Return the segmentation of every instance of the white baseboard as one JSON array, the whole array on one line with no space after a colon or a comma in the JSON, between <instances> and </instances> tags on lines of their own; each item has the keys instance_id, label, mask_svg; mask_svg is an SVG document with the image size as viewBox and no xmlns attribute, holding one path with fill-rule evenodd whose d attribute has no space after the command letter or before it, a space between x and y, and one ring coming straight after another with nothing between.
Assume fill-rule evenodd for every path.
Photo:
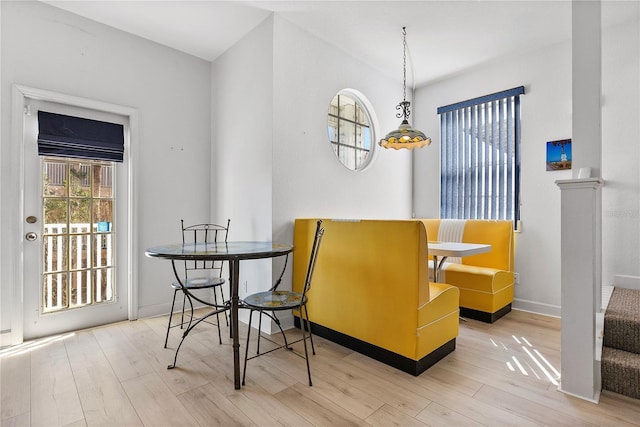
<instances>
[{"instance_id":1,"label":"white baseboard","mask_svg":"<svg viewBox=\"0 0 640 427\"><path fill-rule=\"evenodd\" d=\"M169 302L161 304L153 305L149 306L139 307L138 312L138 318L155 317L168 314L170 310L171 306L170 300Z\"/></svg>"},{"instance_id":2,"label":"white baseboard","mask_svg":"<svg viewBox=\"0 0 640 427\"><path fill-rule=\"evenodd\" d=\"M169 314L171 307L171 302L170 300L165 303L141 307L138 308L138 317L140 318L161 316ZM178 312L182 306L182 298L180 295L176 298L176 302L174 308L174 312ZM203 304L194 301L194 309L200 308L204 306ZM188 302L186 307L189 307Z\"/></svg>"},{"instance_id":3,"label":"white baseboard","mask_svg":"<svg viewBox=\"0 0 640 427\"><path fill-rule=\"evenodd\" d=\"M512 304L512 308L535 313L553 316L557 317L561 317L561 306L552 305L543 303L515 298ZM615 275L615 284L612 286L630 289L640 290L640 276L620 275ZM606 309L611 293L613 287L604 285L602 287L602 311Z\"/></svg>"},{"instance_id":4,"label":"white baseboard","mask_svg":"<svg viewBox=\"0 0 640 427\"><path fill-rule=\"evenodd\" d=\"M573 393L562 389L561 383L557 390L565 394L584 400L593 403L597 404L599 403L600 393L600 387L596 388L595 392L593 397L584 396Z\"/></svg>"},{"instance_id":5,"label":"white baseboard","mask_svg":"<svg viewBox=\"0 0 640 427\"><path fill-rule=\"evenodd\" d=\"M596 347L596 361L599 362L601 361L602 353L603 342L604 332L604 312L599 312L601 313L596 313L596 335L595 339Z\"/></svg>"},{"instance_id":6,"label":"white baseboard","mask_svg":"<svg viewBox=\"0 0 640 427\"><path fill-rule=\"evenodd\" d=\"M640 277L636 276L624 275L615 275L615 282L614 286L629 289L640 290Z\"/></svg>"},{"instance_id":7,"label":"white baseboard","mask_svg":"<svg viewBox=\"0 0 640 427\"><path fill-rule=\"evenodd\" d=\"M0 331L0 348L8 347L8 346L12 345L12 333L11 329L6 330Z\"/></svg>"},{"instance_id":8,"label":"white baseboard","mask_svg":"<svg viewBox=\"0 0 640 427\"><path fill-rule=\"evenodd\" d=\"M601 312L604 313L606 310L613 292L614 286L612 285L605 285L603 284L601 288L602 288L601 308Z\"/></svg>"},{"instance_id":9,"label":"white baseboard","mask_svg":"<svg viewBox=\"0 0 640 427\"><path fill-rule=\"evenodd\" d=\"M538 302L520 299L514 299L511 308L550 316L561 317L561 307L559 306L541 303Z\"/></svg>"}]
</instances>

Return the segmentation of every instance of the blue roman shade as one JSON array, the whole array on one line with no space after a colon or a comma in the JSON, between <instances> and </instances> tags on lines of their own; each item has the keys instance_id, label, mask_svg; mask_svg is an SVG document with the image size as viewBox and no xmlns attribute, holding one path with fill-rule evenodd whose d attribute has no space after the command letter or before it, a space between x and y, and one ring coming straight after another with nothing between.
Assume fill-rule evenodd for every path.
<instances>
[{"instance_id":1,"label":"blue roman shade","mask_svg":"<svg viewBox=\"0 0 640 427\"><path fill-rule=\"evenodd\" d=\"M38 111L38 155L46 156L68 157L119 162L123 162L124 146L124 125L42 111Z\"/></svg>"}]
</instances>

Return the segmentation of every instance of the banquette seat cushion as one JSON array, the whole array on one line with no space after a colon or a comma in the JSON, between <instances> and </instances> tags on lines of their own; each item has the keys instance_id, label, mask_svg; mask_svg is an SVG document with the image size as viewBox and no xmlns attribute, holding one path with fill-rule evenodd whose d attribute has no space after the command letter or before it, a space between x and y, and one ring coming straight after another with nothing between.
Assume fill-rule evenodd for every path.
<instances>
[{"instance_id":1,"label":"banquette seat cushion","mask_svg":"<svg viewBox=\"0 0 640 427\"><path fill-rule=\"evenodd\" d=\"M458 287L460 291L460 315L488 322L493 322L511 310L514 294L514 241L513 222L500 220L465 220L423 219L430 241L438 241L455 239L460 242L490 244L492 248L489 252L453 260L444 264L439 281ZM432 262L429 270L433 272Z\"/></svg>"}]
</instances>

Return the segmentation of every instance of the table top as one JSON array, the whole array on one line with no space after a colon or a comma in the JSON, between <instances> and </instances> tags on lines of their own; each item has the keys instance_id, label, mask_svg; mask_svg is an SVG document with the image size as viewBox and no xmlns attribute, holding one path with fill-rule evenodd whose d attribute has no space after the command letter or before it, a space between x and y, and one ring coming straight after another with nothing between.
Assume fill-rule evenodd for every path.
<instances>
[{"instance_id":1,"label":"table top","mask_svg":"<svg viewBox=\"0 0 640 427\"><path fill-rule=\"evenodd\" d=\"M282 256L293 251L294 246L290 244L281 244L272 242L256 241L233 241L229 242L207 243L186 243L168 244L150 248L145 251L146 256L154 258L158 258L180 260L222 260L245 259L256 259Z\"/></svg>"},{"instance_id":2,"label":"table top","mask_svg":"<svg viewBox=\"0 0 640 427\"><path fill-rule=\"evenodd\" d=\"M487 244L480 244L456 242L428 242L428 251L430 255L449 257L461 257L485 253L491 251L491 245Z\"/></svg>"}]
</instances>

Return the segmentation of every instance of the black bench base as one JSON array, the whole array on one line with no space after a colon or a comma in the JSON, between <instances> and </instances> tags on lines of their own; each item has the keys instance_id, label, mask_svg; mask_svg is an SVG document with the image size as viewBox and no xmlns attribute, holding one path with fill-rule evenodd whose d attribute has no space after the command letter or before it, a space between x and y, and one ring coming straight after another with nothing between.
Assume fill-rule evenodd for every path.
<instances>
[{"instance_id":1,"label":"black bench base","mask_svg":"<svg viewBox=\"0 0 640 427\"><path fill-rule=\"evenodd\" d=\"M502 317L506 314L511 311L511 304L507 305L494 313L490 313L464 307L460 307L460 317L467 318L477 320L487 323L493 323L497 320Z\"/></svg>"},{"instance_id":2,"label":"black bench base","mask_svg":"<svg viewBox=\"0 0 640 427\"><path fill-rule=\"evenodd\" d=\"M342 333L311 322L311 328L314 335L320 336L362 354L410 374L417 376L432 366L447 355L455 350L456 344L455 338L446 343L423 358L417 361L398 354ZM299 317L294 317L296 327L300 328L300 321Z\"/></svg>"}]
</instances>

